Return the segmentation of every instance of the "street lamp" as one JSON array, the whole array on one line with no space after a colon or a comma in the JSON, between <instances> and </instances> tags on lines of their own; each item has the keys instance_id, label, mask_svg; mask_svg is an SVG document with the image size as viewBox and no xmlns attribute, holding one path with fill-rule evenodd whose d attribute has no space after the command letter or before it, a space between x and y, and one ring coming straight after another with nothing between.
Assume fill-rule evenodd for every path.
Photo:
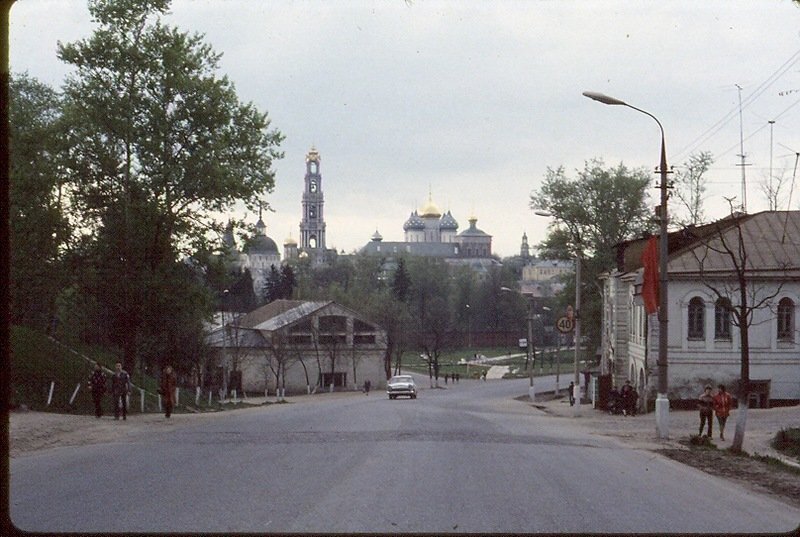
<instances>
[{"instance_id":1,"label":"street lamp","mask_svg":"<svg viewBox=\"0 0 800 537\"><path fill-rule=\"evenodd\" d=\"M668 172L666 155L664 129L659 120L652 114L618 99L597 92L583 92L584 96L607 105L618 105L625 106L644 114L655 120L661 132L660 179L660 197L661 204L659 210L660 230L659 241L660 245L659 258L659 306L658 310L659 326L658 349L658 392L655 409L657 430L659 438L668 439L669 412L668 387L668 342L667 338L668 320L668 292L667 288L668 280L667 274L668 244L667 222L668 218L667 208L668 188L667 176Z\"/></svg>"},{"instance_id":2,"label":"street lamp","mask_svg":"<svg viewBox=\"0 0 800 537\"><path fill-rule=\"evenodd\" d=\"M576 284L575 297L574 320L574 337L575 341L574 358L574 390L578 390L573 407L573 412L576 417L580 414L580 401L581 403L580 388L579 361L580 353L581 328L580 321L581 299L581 273L582 255L579 243L573 235L573 240L575 243L575 266ZM548 211L536 210L534 214L545 217L552 217L553 215Z\"/></svg>"},{"instance_id":3,"label":"street lamp","mask_svg":"<svg viewBox=\"0 0 800 537\"><path fill-rule=\"evenodd\" d=\"M535 350L533 344L533 327L534 305L533 294L518 293L528 297L527 328L527 358L529 370L529 397L531 401L535 401L534 376L534 364ZM501 291L508 292L516 292L508 287L501 287Z\"/></svg>"}]
</instances>

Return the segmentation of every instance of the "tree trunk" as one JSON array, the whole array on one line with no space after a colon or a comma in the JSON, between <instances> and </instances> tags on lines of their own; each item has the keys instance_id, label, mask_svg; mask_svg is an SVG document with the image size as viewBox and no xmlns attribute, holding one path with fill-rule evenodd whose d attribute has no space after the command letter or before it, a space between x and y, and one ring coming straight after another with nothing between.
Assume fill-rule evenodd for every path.
<instances>
[{"instance_id":1,"label":"tree trunk","mask_svg":"<svg viewBox=\"0 0 800 537\"><path fill-rule=\"evenodd\" d=\"M740 399L738 406L738 412L733 442L730 450L738 453L742 451L745 433L748 408L749 401L745 398L744 400Z\"/></svg>"}]
</instances>

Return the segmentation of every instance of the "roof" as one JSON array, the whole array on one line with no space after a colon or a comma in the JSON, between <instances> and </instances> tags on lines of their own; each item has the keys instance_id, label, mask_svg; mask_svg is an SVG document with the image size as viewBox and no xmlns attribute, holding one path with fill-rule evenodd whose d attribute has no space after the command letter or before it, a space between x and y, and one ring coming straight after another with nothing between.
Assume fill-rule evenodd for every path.
<instances>
[{"instance_id":1,"label":"roof","mask_svg":"<svg viewBox=\"0 0 800 537\"><path fill-rule=\"evenodd\" d=\"M668 274L697 274L701 268L698 260L702 259L703 272L731 272L731 258L722 251L722 239L732 246L738 242L737 225L741 227L743 238L747 247L748 271L769 272L800 272L800 211L765 211L760 213L730 216L709 224L688 227L668 234ZM642 268L641 256L649 238L641 238L617 244L617 269L621 272L631 272Z\"/></svg>"},{"instance_id":2,"label":"roof","mask_svg":"<svg viewBox=\"0 0 800 537\"><path fill-rule=\"evenodd\" d=\"M668 274L698 273L702 265L703 272L730 272L732 268L731 256L726 252L726 246L734 250L738 247L739 227L745 244L747 262L746 271L759 273L778 272L797 272L800 268L800 211L766 211L759 213L721 221L712 225L712 230L705 237L670 255L668 266Z\"/></svg>"},{"instance_id":3,"label":"roof","mask_svg":"<svg viewBox=\"0 0 800 537\"><path fill-rule=\"evenodd\" d=\"M252 311L239 320L239 325L245 328L251 328L260 330L271 331L290 324L326 306L333 302L313 302L286 300L276 300Z\"/></svg>"}]
</instances>

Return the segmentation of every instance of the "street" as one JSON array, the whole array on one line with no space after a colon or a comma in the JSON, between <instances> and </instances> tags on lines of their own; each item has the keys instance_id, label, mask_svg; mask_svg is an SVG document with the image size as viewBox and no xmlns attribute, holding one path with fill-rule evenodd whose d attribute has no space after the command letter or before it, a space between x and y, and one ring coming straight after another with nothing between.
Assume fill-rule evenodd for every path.
<instances>
[{"instance_id":1,"label":"street","mask_svg":"<svg viewBox=\"0 0 800 537\"><path fill-rule=\"evenodd\" d=\"M627 447L616 439L594 436L553 419L513 397L527 393L527 379L487 381L464 380L445 389L431 389L421 380L419 399L389 400L382 391L297 398L295 403L246 409L168 423L130 442L58 448L11 459L11 520L22 530L42 532L372 532L376 533L567 532L741 533L790 531L800 524L798 509L646 451Z\"/></svg>"}]
</instances>

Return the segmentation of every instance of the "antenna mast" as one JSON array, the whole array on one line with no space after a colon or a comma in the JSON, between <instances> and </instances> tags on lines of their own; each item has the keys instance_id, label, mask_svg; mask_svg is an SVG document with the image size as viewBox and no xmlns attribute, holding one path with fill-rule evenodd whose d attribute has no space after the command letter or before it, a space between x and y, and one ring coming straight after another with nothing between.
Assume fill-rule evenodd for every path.
<instances>
[{"instance_id":1,"label":"antenna mast","mask_svg":"<svg viewBox=\"0 0 800 537\"><path fill-rule=\"evenodd\" d=\"M746 156L743 149L743 131L742 108L742 104L741 95L742 87L736 84L738 90L739 104L740 128L740 154L738 155L741 159L741 163L738 165L741 167L742 179L742 211L747 214L747 201L746 178L745 166L747 165L745 162Z\"/></svg>"}]
</instances>

